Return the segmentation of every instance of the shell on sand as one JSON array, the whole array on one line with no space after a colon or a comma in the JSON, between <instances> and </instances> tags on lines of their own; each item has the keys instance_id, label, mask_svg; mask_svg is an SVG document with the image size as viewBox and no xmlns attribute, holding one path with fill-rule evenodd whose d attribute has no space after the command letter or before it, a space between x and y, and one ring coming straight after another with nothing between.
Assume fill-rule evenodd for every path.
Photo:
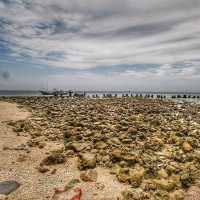
<instances>
[{"instance_id":1,"label":"shell on sand","mask_svg":"<svg viewBox=\"0 0 200 200\"><path fill-rule=\"evenodd\" d=\"M188 191L186 194L185 198L183 199L186 200L200 200L200 188L196 186L192 186Z\"/></svg>"}]
</instances>

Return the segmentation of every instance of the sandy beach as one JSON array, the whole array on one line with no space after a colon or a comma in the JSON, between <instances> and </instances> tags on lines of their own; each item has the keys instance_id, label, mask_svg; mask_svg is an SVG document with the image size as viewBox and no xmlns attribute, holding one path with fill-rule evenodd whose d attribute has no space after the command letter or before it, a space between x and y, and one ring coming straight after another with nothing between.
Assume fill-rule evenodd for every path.
<instances>
[{"instance_id":1,"label":"sandy beach","mask_svg":"<svg viewBox=\"0 0 200 200\"><path fill-rule=\"evenodd\" d=\"M200 200L200 38L200 0L64 0L0 0L0 200Z\"/></svg>"},{"instance_id":2,"label":"sandy beach","mask_svg":"<svg viewBox=\"0 0 200 200\"><path fill-rule=\"evenodd\" d=\"M31 119L32 116L30 112L25 109L20 108L16 103L9 103L0 101L0 135L1 139L0 144L0 156L1 160L0 165L0 181L11 180L17 181L22 185L16 191L9 195L6 199L19 200L23 200L66 199L70 199L70 196L73 196L73 190L68 191L58 195L54 198L52 198L55 188L64 186L71 180L76 179L80 179L80 172L77 167L77 157L68 158L66 163L58 165L49 166L47 173L42 173L37 170L41 161L50 154L51 151L63 151L63 144L59 142L45 141L45 148L38 148L38 146L29 148L26 147L26 143L30 140L30 136L29 132L25 132L18 134L14 131L12 126L8 125L8 122L15 122L22 120ZM122 190L129 187L118 182L115 176L109 174L109 170L99 167L96 170L99 175L97 181L93 182L81 182L76 184L76 187L81 187L83 191L82 200L96 199L116 199Z\"/></svg>"},{"instance_id":3,"label":"sandy beach","mask_svg":"<svg viewBox=\"0 0 200 200\"><path fill-rule=\"evenodd\" d=\"M200 109L199 105L186 103L180 104L170 101L130 98L110 98L100 99L45 97L9 97L0 102L0 159L0 181L14 180L20 183L20 187L5 198L15 200L71 199L75 195L74 188L81 188L82 192L81 200L106 200L153 199L163 199L178 200L184 199L188 191L194 186L199 186L200 160L199 129L200 131L199 118Z\"/></svg>"}]
</instances>

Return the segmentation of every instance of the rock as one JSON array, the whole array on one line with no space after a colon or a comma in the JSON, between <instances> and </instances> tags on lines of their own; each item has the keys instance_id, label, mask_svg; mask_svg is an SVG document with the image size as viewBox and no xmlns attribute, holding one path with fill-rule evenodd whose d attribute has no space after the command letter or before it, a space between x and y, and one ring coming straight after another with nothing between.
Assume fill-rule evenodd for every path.
<instances>
[{"instance_id":1,"label":"rock","mask_svg":"<svg viewBox=\"0 0 200 200\"><path fill-rule=\"evenodd\" d=\"M99 152L100 155L104 156L108 156L109 158L108 153L106 149L100 149Z\"/></svg>"},{"instance_id":2,"label":"rock","mask_svg":"<svg viewBox=\"0 0 200 200\"><path fill-rule=\"evenodd\" d=\"M53 168L51 172L52 176L54 174L56 174L57 170L55 167L54 170Z\"/></svg>"},{"instance_id":3,"label":"rock","mask_svg":"<svg viewBox=\"0 0 200 200\"><path fill-rule=\"evenodd\" d=\"M67 192L73 188L74 188L75 185L81 182L80 181L79 179L73 179L71 180L65 185L61 187L57 187L54 189L54 193L51 198L52 200L56 199L55 200L61 199L59 197L61 192L62 193ZM73 199L75 200L76 198L74 197Z\"/></svg>"},{"instance_id":4,"label":"rock","mask_svg":"<svg viewBox=\"0 0 200 200\"><path fill-rule=\"evenodd\" d=\"M167 178L168 176L168 175L165 169L163 169L163 168L159 170L158 173L159 178Z\"/></svg>"},{"instance_id":5,"label":"rock","mask_svg":"<svg viewBox=\"0 0 200 200\"><path fill-rule=\"evenodd\" d=\"M127 167L127 162L126 162L122 160L122 161L119 162L119 166L122 167Z\"/></svg>"},{"instance_id":6,"label":"rock","mask_svg":"<svg viewBox=\"0 0 200 200\"><path fill-rule=\"evenodd\" d=\"M180 178L180 179L182 186L187 188L187 187L191 186L193 179L192 181L192 177L190 173L186 172L182 174Z\"/></svg>"},{"instance_id":7,"label":"rock","mask_svg":"<svg viewBox=\"0 0 200 200\"><path fill-rule=\"evenodd\" d=\"M191 186L185 196L184 200L199 200L200 198L200 188L196 186Z\"/></svg>"},{"instance_id":8,"label":"rock","mask_svg":"<svg viewBox=\"0 0 200 200\"><path fill-rule=\"evenodd\" d=\"M132 190L128 189L130 190L125 190L121 192L122 198L122 200L134 200L135 198L135 194Z\"/></svg>"},{"instance_id":9,"label":"rock","mask_svg":"<svg viewBox=\"0 0 200 200\"><path fill-rule=\"evenodd\" d=\"M39 143L38 147L41 149L45 147L46 145L47 144L42 142L40 143Z\"/></svg>"},{"instance_id":10,"label":"rock","mask_svg":"<svg viewBox=\"0 0 200 200\"><path fill-rule=\"evenodd\" d=\"M101 142L97 142L95 145L95 148L100 149L104 149L108 146L107 145L105 142L99 141Z\"/></svg>"},{"instance_id":11,"label":"rock","mask_svg":"<svg viewBox=\"0 0 200 200\"><path fill-rule=\"evenodd\" d=\"M86 170L88 171L81 172L80 177L83 181L88 182L96 182L97 180L97 171L95 170Z\"/></svg>"},{"instance_id":12,"label":"rock","mask_svg":"<svg viewBox=\"0 0 200 200\"><path fill-rule=\"evenodd\" d=\"M133 191L134 190L129 189L125 190L121 192L122 198L124 200L139 200L140 196L139 198L139 194L138 194Z\"/></svg>"},{"instance_id":13,"label":"rock","mask_svg":"<svg viewBox=\"0 0 200 200\"><path fill-rule=\"evenodd\" d=\"M69 181L64 187L64 191L67 191L73 188L76 184L80 183L80 180L78 179L73 179Z\"/></svg>"},{"instance_id":14,"label":"rock","mask_svg":"<svg viewBox=\"0 0 200 200\"><path fill-rule=\"evenodd\" d=\"M169 174L176 173L177 169L176 170L176 166L171 165L167 165L166 168L166 172Z\"/></svg>"},{"instance_id":15,"label":"rock","mask_svg":"<svg viewBox=\"0 0 200 200\"><path fill-rule=\"evenodd\" d=\"M157 190L153 195L153 197L156 197L153 199L160 200L169 200L169 192L167 191L161 190Z\"/></svg>"},{"instance_id":16,"label":"rock","mask_svg":"<svg viewBox=\"0 0 200 200\"><path fill-rule=\"evenodd\" d=\"M127 144L131 144L133 142L132 139L122 139L122 143Z\"/></svg>"},{"instance_id":17,"label":"rock","mask_svg":"<svg viewBox=\"0 0 200 200\"><path fill-rule=\"evenodd\" d=\"M18 158L17 159L18 162L22 162L26 161L27 157L28 156L24 154L20 154Z\"/></svg>"},{"instance_id":18,"label":"rock","mask_svg":"<svg viewBox=\"0 0 200 200\"><path fill-rule=\"evenodd\" d=\"M71 149L72 149L76 152L80 152L87 148L89 145L90 144L84 143L79 143L75 142L70 145Z\"/></svg>"},{"instance_id":19,"label":"rock","mask_svg":"<svg viewBox=\"0 0 200 200\"><path fill-rule=\"evenodd\" d=\"M148 192L149 191L155 191L157 188L156 184L151 180L147 179L148 180L144 180L144 184L142 186L143 190Z\"/></svg>"},{"instance_id":20,"label":"rock","mask_svg":"<svg viewBox=\"0 0 200 200\"><path fill-rule=\"evenodd\" d=\"M155 137L153 142L155 143L153 144L160 146L161 148L164 144L163 140L161 138L157 137Z\"/></svg>"},{"instance_id":21,"label":"rock","mask_svg":"<svg viewBox=\"0 0 200 200\"><path fill-rule=\"evenodd\" d=\"M97 189L102 191L103 189L104 191L105 185L102 183L96 182L98 183L95 184Z\"/></svg>"},{"instance_id":22,"label":"rock","mask_svg":"<svg viewBox=\"0 0 200 200\"><path fill-rule=\"evenodd\" d=\"M170 179L155 179L154 182L159 189L163 190L170 191L174 189L176 185L176 182Z\"/></svg>"},{"instance_id":23,"label":"rock","mask_svg":"<svg viewBox=\"0 0 200 200\"><path fill-rule=\"evenodd\" d=\"M171 175L169 179L172 181L173 181L176 186L181 187L181 180L179 179L181 179L180 175L176 175L175 174Z\"/></svg>"},{"instance_id":24,"label":"rock","mask_svg":"<svg viewBox=\"0 0 200 200\"><path fill-rule=\"evenodd\" d=\"M43 166L39 166L38 169L39 172L44 173L50 170L49 169L49 168Z\"/></svg>"},{"instance_id":25,"label":"rock","mask_svg":"<svg viewBox=\"0 0 200 200\"><path fill-rule=\"evenodd\" d=\"M182 144L183 151L187 153L188 152L192 151L193 149L191 145L187 142L183 142L183 146Z\"/></svg>"},{"instance_id":26,"label":"rock","mask_svg":"<svg viewBox=\"0 0 200 200\"><path fill-rule=\"evenodd\" d=\"M127 132L130 133L137 133L137 129L133 127L130 127Z\"/></svg>"},{"instance_id":27,"label":"rock","mask_svg":"<svg viewBox=\"0 0 200 200\"><path fill-rule=\"evenodd\" d=\"M65 129L63 135L65 141L65 139L68 140L73 134L65 128L63 129Z\"/></svg>"},{"instance_id":28,"label":"rock","mask_svg":"<svg viewBox=\"0 0 200 200\"><path fill-rule=\"evenodd\" d=\"M196 151L195 154L195 158L199 163L200 161L200 151Z\"/></svg>"},{"instance_id":29,"label":"rock","mask_svg":"<svg viewBox=\"0 0 200 200\"><path fill-rule=\"evenodd\" d=\"M20 187L20 183L19 183L16 181L2 181L4 182L0 182L0 194L5 195L7 195L18 189Z\"/></svg>"},{"instance_id":30,"label":"rock","mask_svg":"<svg viewBox=\"0 0 200 200\"><path fill-rule=\"evenodd\" d=\"M137 157L133 155L126 155L121 158L125 161L126 161L128 165L134 165L136 162L137 161Z\"/></svg>"},{"instance_id":31,"label":"rock","mask_svg":"<svg viewBox=\"0 0 200 200\"><path fill-rule=\"evenodd\" d=\"M0 200L7 200L9 198L5 195L0 194Z\"/></svg>"},{"instance_id":32,"label":"rock","mask_svg":"<svg viewBox=\"0 0 200 200\"><path fill-rule=\"evenodd\" d=\"M142 181L144 174L145 171L143 167L137 167L134 169L130 169L129 172L130 178L130 182L133 187L139 187Z\"/></svg>"},{"instance_id":33,"label":"rock","mask_svg":"<svg viewBox=\"0 0 200 200\"><path fill-rule=\"evenodd\" d=\"M116 164L111 168L110 173L113 174L119 174L121 167L117 164Z\"/></svg>"},{"instance_id":34,"label":"rock","mask_svg":"<svg viewBox=\"0 0 200 200\"><path fill-rule=\"evenodd\" d=\"M122 120L121 119L120 124L124 126L128 126L129 124L126 120Z\"/></svg>"},{"instance_id":35,"label":"rock","mask_svg":"<svg viewBox=\"0 0 200 200\"><path fill-rule=\"evenodd\" d=\"M158 119L153 119L150 123L152 124L150 125L157 126L161 125L161 121Z\"/></svg>"},{"instance_id":36,"label":"rock","mask_svg":"<svg viewBox=\"0 0 200 200\"><path fill-rule=\"evenodd\" d=\"M117 138L113 137L115 138L110 138L108 142L110 145L116 144L120 144L121 143L119 139L120 138Z\"/></svg>"},{"instance_id":37,"label":"rock","mask_svg":"<svg viewBox=\"0 0 200 200\"><path fill-rule=\"evenodd\" d=\"M169 200L183 200L184 198L184 191L182 190L176 190L169 195Z\"/></svg>"},{"instance_id":38,"label":"rock","mask_svg":"<svg viewBox=\"0 0 200 200\"><path fill-rule=\"evenodd\" d=\"M41 165L51 165L64 163L66 160L65 156L63 154L59 153L52 153L52 154L45 158L41 163Z\"/></svg>"},{"instance_id":39,"label":"rock","mask_svg":"<svg viewBox=\"0 0 200 200\"><path fill-rule=\"evenodd\" d=\"M79 161L78 166L80 170L88 169L92 169L96 167L96 155L91 153L83 153L85 154L80 154L79 159Z\"/></svg>"},{"instance_id":40,"label":"rock","mask_svg":"<svg viewBox=\"0 0 200 200\"><path fill-rule=\"evenodd\" d=\"M24 130L20 127L17 127L13 129L15 132L19 133L23 131Z\"/></svg>"},{"instance_id":41,"label":"rock","mask_svg":"<svg viewBox=\"0 0 200 200\"><path fill-rule=\"evenodd\" d=\"M115 149L115 151L114 149L111 153L112 158L115 160L121 160L122 158L122 154L120 150Z\"/></svg>"},{"instance_id":42,"label":"rock","mask_svg":"<svg viewBox=\"0 0 200 200\"><path fill-rule=\"evenodd\" d=\"M113 200L113 198L106 197L106 195L104 194L99 194L95 193L94 196L96 196L92 198L95 200Z\"/></svg>"},{"instance_id":43,"label":"rock","mask_svg":"<svg viewBox=\"0 0 200 200\"><path fill-rule=\"evenodd\" d=\"M123 183L129 183L130 178L129 173L124 172L122 169L120 169L118 174L117 175L118 180Z\"/></svg>"},{"instance_id":44,"label":"rock","mask_svg":"<svg viewBox=\"0 0 200 200\"><path fill-rule=\"evenodd\" d=\"M62 141L64 140L66 151L58 151L57 154L63 154L65 158L72 157L81 154L79 160L79 169L90 169L99 166L111 169L111 173L114 173L119 181L127 183L131 187L139 187L132 190L135 192L143 188L144 191L151 195L151 199L160 199L179 198L178 189L185 190L193 184L197 183L200 173L200 132L199 127L200 115L200 105L181 103L181 104L171 101L166 101L150 99L147 94L146 98L129 98L128 96L124 98L106 98L100 99L92 98L38 97L9 98L8 100L16 102L30 108L33 115L27 120L19 122L14 122L14 127L18 127L22 129L21 134L30 133L31 139L28 143L25 143L29 150L35 146L40 148L40 144L44 142L49 145L49 141L56 140L51 149L60 145L64 148ZM146 170L143 176L136 169L137 165L142 166ZM90 159L81 158L82 154L94 155L91 162ZM11 151L16 150L8 144L7 150ZM141 194L136 197L141 197L143 192L140 191ZM47 176L52 176L50 171ZM44 168L49 166L42 165ZM17 149L22 151L22 148Z\"/></svg>"}]
</instances>

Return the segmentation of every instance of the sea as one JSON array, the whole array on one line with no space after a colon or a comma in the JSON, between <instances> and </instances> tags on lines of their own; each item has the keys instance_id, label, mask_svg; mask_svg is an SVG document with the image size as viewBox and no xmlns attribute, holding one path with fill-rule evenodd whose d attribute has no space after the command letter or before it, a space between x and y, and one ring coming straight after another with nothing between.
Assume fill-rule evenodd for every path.
<instances>
[{"instance_id":1,"label":"sea","mask_svg":"<svg viewBox=\"0 0 200 200\"><path fill-rule=\"evenodd\" d=\"M73 92L80 93L86 92L86 96L91 97L96 97L96 94L98 97L102 97L106 95L111 94L112 96L117 95L117 97L121 97L126 95L131 96L138 96L142 95L143 97L147 95L153 95L155 99L156 97L157 99L157 95L159 95L163 97L165 96L165 99L171 99L175 101L184 102L193 102L200 103L200 98L196 98L199 97L200 97L200 92L193 93L187 92L153 92L135 91L75 91ZM0 96L10 97L14 97L21 96L21 97L26 96L30 96L28 97L35 96L43 96L40 91L26 90L0 90ZM181 98L175 99L171 97L176 96L178 95L182 97L185 95L188 97L188 96L191 98Z\"/></svg>"}]
</instances>

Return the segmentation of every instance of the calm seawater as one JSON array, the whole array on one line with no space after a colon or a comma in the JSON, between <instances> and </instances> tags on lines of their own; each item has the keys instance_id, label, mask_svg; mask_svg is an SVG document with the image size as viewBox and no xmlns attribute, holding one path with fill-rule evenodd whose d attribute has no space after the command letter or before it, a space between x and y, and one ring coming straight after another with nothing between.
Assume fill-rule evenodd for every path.
<instances>
[{"instance_id":1,"label":"calm seawater","mask_svg":"<svg viewBox=\"0 0 200 200\"><path fill-rule=\"evenodd\" d=\"M164 96L165 94L166 98L167 99L171 99L171 96L175 95L179 95L178 94L182 96L185 94L188 96L188 95L195 96L200 96L200 93L173 93L165 92L167 93L161 92L163 93L151 92L140 92L122 91L88 91L87 93L86 91L86 96L88 96L92 97L97 94L100 98L101 96L102 98L103 94L110 94L115 95L116 93L118 97L120 97L124 94L128 94L130 97L132 93L133 97L134 96L138 94L138 95L142 94L144 96L147 94L153 94L155 99L156 95L160 95L159 94ZM36 96L42 96L42 94L38 91L0 91L0 96ZM200 98L191 98L183 99L179 98L181 99L173 99L176 101L182 101L195 102L200 103ZM81 91L76 91L79 92L83 92Z\"/></svg>"},{"instance_id":2,"label":"calm seawater","mask_svg":"<svg viewBox=\"0 0 200 200\"><path fill-rule=\"evenodd\" d=\"M41 93L38 91L0 91L0 96L41 96Z\"/></svg>"}]
</instances>

